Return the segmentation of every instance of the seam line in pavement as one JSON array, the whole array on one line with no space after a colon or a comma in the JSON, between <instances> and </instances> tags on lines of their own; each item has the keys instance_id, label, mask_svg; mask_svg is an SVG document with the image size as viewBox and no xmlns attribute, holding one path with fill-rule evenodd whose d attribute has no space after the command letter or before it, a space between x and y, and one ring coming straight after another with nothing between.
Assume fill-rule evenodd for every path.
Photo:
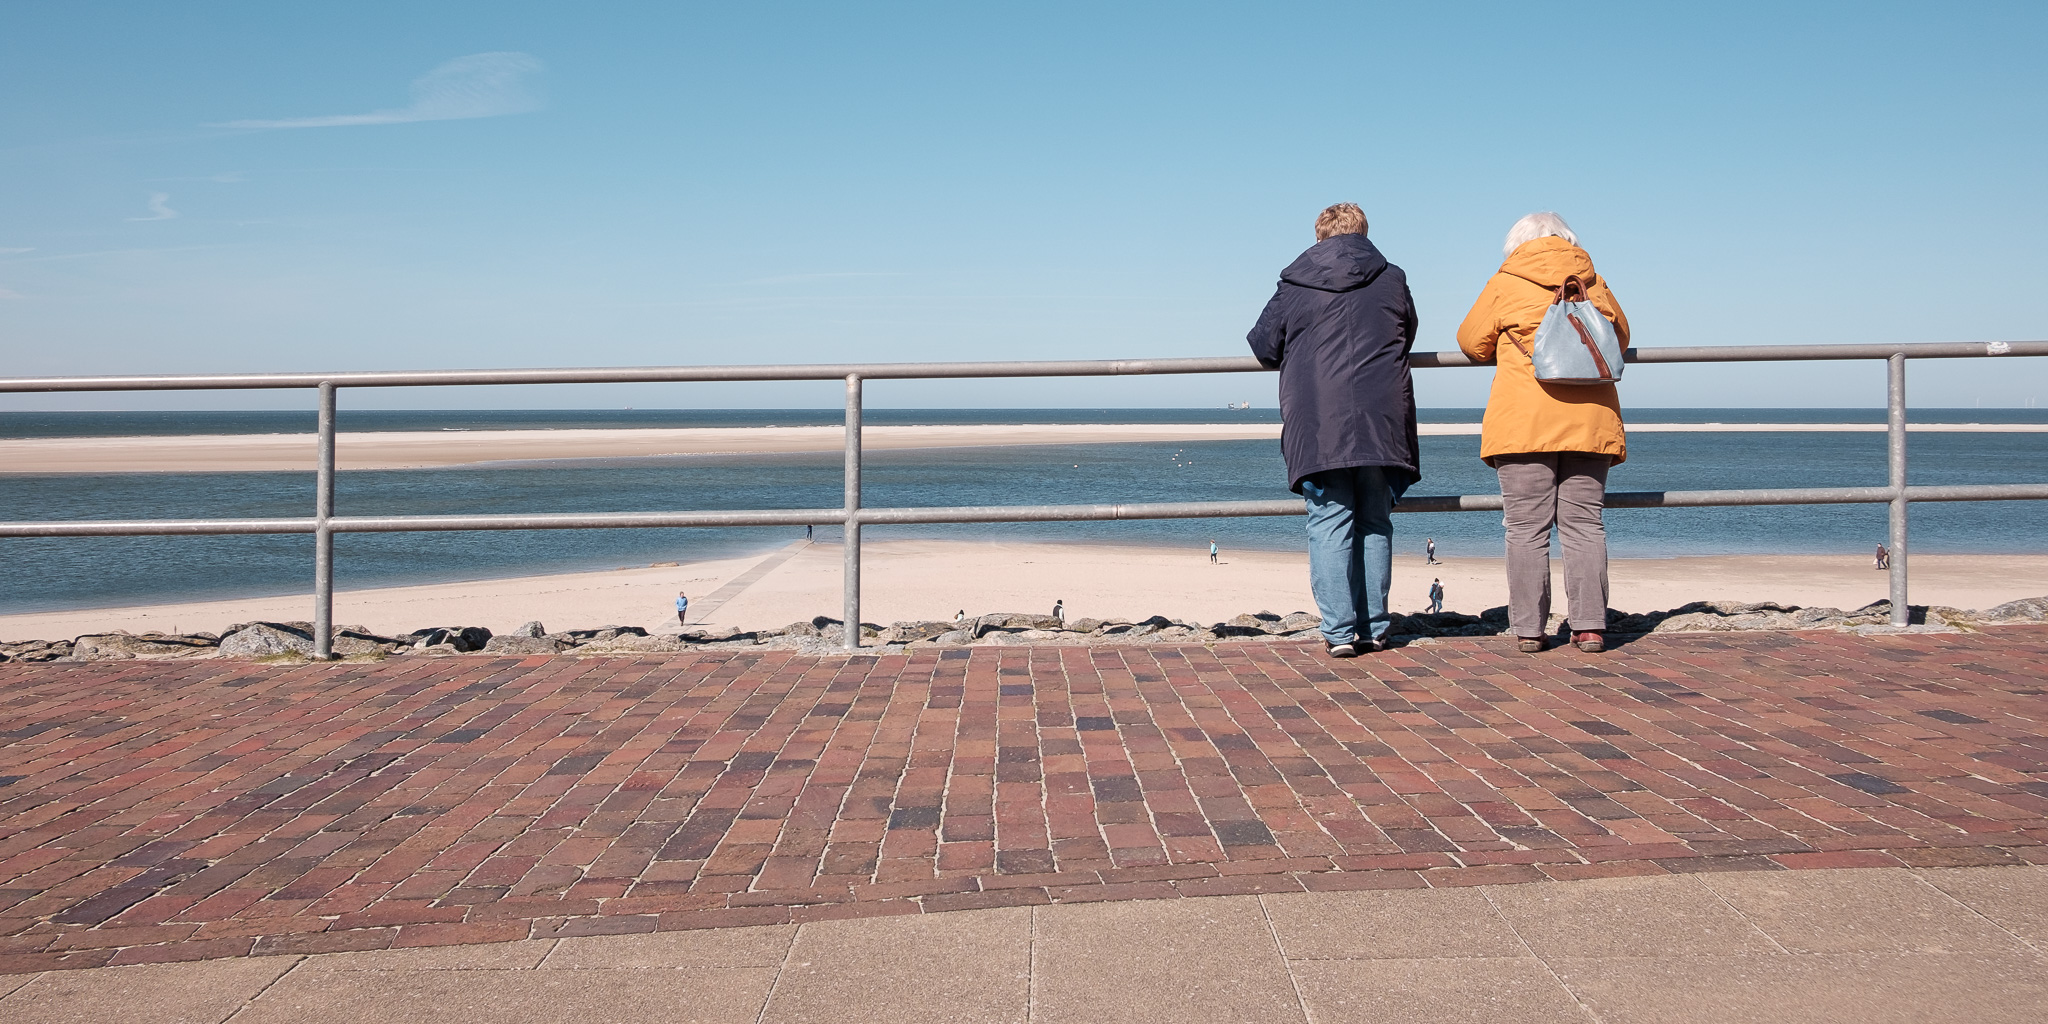
<instances>
[{"instance_id":1,"label":"seam line in pavement","mask_svg":"<svg viewBox=\"0 0 2048 1024\"><path fill-rule=\"evenodd\" d=\"M2000 922L1990 917L1974 906L1950 893L1928 880L1921 872L1909 870L1908 874L1920 884L1939 895L1958 905L2000 931L2005 933L2038 957L2048 953L2022 935L2005 926Z\"/></svg>"},{"instance_id":2,"label":"seam line in pavement","mask_svg":"<svg viewBox=\"0 0 2048 1024\"><path fill-rule=\"evenodd\" d=\"M1031 1024L1038 1019L1038 968L1036 944L1037 925L1040 914L1045 908L1033 906L1030 911L1027 933L1027 985L1025 1015L1026 1024Z\"/></svg>"},{"instance_id":3,"label":"seam line in pavement","mask_svg":"<svg viewBox=\"0 0 2048 1024\"><path fill-rule=\"evenodd\" d=\"M796 553L813 543L809 540L797 540L770 554L761 561L694 604L691 610L699 614L699 625L707 624L710 616L726 603L793 557Z\"/></svg>"},{"instance_id":4,"label":"seam line in pavement","mask_svg":"<svg viewBox=\"0 0 2048 1024\"><path fill-rule=\"evenodd\" d=\"M1260 908L1262 917L1267 927L1282 968L1288 978L1301 1019L1306 1024L1312 1020L1291 960L1285 950L1267 906L1265 894L1257 894L1255 898Z\"/></svg>"},{"instance_id":5,"label":"seam line in pavement","mask_svg":"<svg viewBox=\"0 0 2048 1024\"><path fill-rule=\"evenodd\" d=\"M226 1016L222 1018L220 1024L230 1024L233 1020L252 1008L255 1003L280 982L294 972L308 959L302 955L294 957L291 965L252 994Z\"/></svg>"},{"instance_id":6,"label":"seam line in pavement","mask_svg":"<svg viewBox=\"0 0 2048 1024\"><path fill-rule=\"evenodd\" d=\"M766 1019L768 1009L772 1006L772 1002L779 990L780 981L794 953L794 949L806 925L799 924L792 930L782 958L776 969L775 974L767 991L764 996L761 1006L754 1018L756 1024L762 1024Z\"/></svg>"},{"instance_id":7,"label":"seam line in pavement","mask_svg":"<svg viewBox=\"0 0 2048 1024\"><path fill-rule=\"evenodd\" d=\"M1552 979L1573 1001L1587 1020L1598 1024L1604 1019L1586 1003L1577 990L1563 978L1543 955L1534 949L1509 915L1505 913L1487 887L1481 887L1481 894L1491 909L1529 955L1539 964Z\"/></svg>"},{"instance_id":8,"label":"seam line in pavement","mask_svg":"<svg viewBox=\"0 0 2048 1024\"><path fill-rule=\"evenodd\" d=\"M1733 903L1721 889L1700 879L1699 884L1714 895L1718 901L1732 912L1754 931L1761 935L1776 949L1781 953L1793 955L1793 951L1784 946L1776 937L1754 920L1738 906Z\"/></svg>"}]
</instances>

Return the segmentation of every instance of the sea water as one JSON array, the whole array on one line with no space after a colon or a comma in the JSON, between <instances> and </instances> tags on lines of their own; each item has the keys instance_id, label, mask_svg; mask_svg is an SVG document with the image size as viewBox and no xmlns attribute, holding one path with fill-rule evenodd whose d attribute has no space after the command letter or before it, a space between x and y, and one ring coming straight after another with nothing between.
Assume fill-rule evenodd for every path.
<instances>
[{"instance_id":1,"label":"sea water","mask_svg":"<svg viewBox=\"0 0 2048 1024\"><path fill-rule=\"evenodd\" d=\"M842 457L835 452L574 460L338 474L337 511L341 515L562 513L835 507L842 501ZM1291 499L1277 442L1264 440L879 450L865 454L863 501L869 507ZM0 539L0 613L303 592L309 585L313 541L305 536ZM740 556L789 542L802 528L338 534L336 580L344 588L445 582ZM1628 461L1610 474L1611 490L1872 486L1887 482L1882 432L1634 432ZM0 475L0 520L309 516L311 472L83 475ZM1606 517L1613 555L1863 553L1886 538L1886 509L1872 504L1733 508L1609 510ZM1211 539L1224 548L1302 549L1301 522L1291 518L866 527L864 539L933 538L1125 543L1181 547L1205 557ZM344 430L824 425L839 422L838 410L345 411ZM1909 480L1916 484L2048 483L2048 433L1957 432L1909 434ZM0 437L58 437L304 432L311 416L292 412L0 413ZM1915 552L2048 553L2043 502L1915 503L1911 515ZM1275 422L1273 410L870 410L869 424ZM1498 513L1411 513L1395 517L1397 551L1418 551L1425 537L1435 537L1440 555L1500 555L1502 546ZM1496 493L1494 473L1479 461L1477 436L1422 437L1423 477L1413 494ZM1632 423L1882 423L1882 410L1636 410ZM1914 410L1915 422L2048 423L2041 410ZM1477 422L1480 410L1425 410L1425 422ZM821 521L816 539L836 543L838 528Z\"/></svg>"}]
</instances>

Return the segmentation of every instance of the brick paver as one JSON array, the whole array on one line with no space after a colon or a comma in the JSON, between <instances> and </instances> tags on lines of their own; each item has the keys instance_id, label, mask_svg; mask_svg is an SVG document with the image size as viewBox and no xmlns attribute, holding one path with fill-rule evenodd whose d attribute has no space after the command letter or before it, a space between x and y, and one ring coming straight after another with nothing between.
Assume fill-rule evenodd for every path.
<instances>
[{"instance_id":1,"label":"brick paver","mask_svg":"<svg viewBox=\"0 0 2048 1024\"><path fill-rule=\"evenodd\" d=\"M223 661L0 665L0 971L689 928L1056 902L1324 889L1436 886L1674 871L2048 862L2048 627L2013 627L1966 635L1743 634L1645 637L1604 655L1519 655L1497 640L1456 640L1340 663L1300 646L983 648L847 658L740 652L644 659L396 659L376 664L268 666Z\"/></svg>"}]
</instances>

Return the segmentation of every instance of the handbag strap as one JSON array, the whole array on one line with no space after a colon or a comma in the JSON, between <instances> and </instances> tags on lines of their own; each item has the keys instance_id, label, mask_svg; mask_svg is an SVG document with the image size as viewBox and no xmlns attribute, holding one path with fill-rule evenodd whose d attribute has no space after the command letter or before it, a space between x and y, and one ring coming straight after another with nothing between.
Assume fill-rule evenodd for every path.
<instances>
[{"instance_id":1,"label":"handbag strap","mask_svg":"<svg viewBox=\"0 0 2048 1024\"><path fill-rule=\"evenodd\" d=\"M1589 282L1575 275L1569 275L1554 289L1548 288L1554 295L1552 304L1563 302L1590 302ZM1531 360L1533 369L1533 351L1531 347L1525 346L1509 332L1508 339ZM1501 272L1544 288L1539 281L1503 269ZM1602 371L1605 376L1604 362L1596 352L1595 359L1602 363ZM1584 334L1583 324L1575 324L1580 333ZM1597 272L1591 280L1598 281ZM1577 298L1571 297L1575 291Z\"/></svg>"}]
</instances>

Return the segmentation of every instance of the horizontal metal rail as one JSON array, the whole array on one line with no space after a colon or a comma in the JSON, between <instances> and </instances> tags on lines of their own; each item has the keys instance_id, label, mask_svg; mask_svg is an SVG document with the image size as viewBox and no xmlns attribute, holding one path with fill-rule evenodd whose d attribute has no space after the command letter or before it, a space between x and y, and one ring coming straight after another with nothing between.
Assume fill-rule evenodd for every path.
<instances>
[{"instance_id":1,"label":"horizontal metal rail","mask_svg":"<svg viewBox=\"0 0 2048 1024\"><path fill-rule=\"evenodd\" d=\"M432 516L331 517L326 523L334 533L363 533L795 526L827 524L845 520L843 508L814 509ZM1020 522L1061 522L1293 516L1306 514L1299 499L1237 501L996 506L870 507L856 510L861 525L922 525ZM316 534L319 520L310 518L194 520L87 520L0 523L0 538ZM1670 508L1889 503L1898 496L1892 487L1611 492L1606 495L1605 508ZM2048 500L2048 484L1911 486L1905 489L1906 500L1916 502ZM1500 494L1409 496L1393 509L1397 513L1437 513L1503 510Z\"/></svg>"},{"instance_id":2,"label":"horizontal metal rail","mask_svg":"<svg viewBox=\"0 0 2048 1024\"><path fill-rule=\"evenodd\" d=\"M0 393L191 390L319 389L319 454L313 518L0 522L0 538L305 534L315 535L315 655L331 655L333 534L493 530L670 528L844 524L844 622L859 623L860 530L867 525L1085 521L1301 515L1305 510L1296 500L1011 506L863 508L860 499L862 384L867 380L1107 376L1257 372L1272 370L1249 357L1172 359L565 368L0 378ZM844 506L832 509L353 517L333 516L335 395L339 388L624 383L795 381L843 381L846 391ZM2048 500L2048 484L1907 486L1905 364L1907 359L2048 356L2048 341L1974 342L1638 348L1626 352L1626 362L1640 364L1883 359L1887 364L1888 486L1876 487L1617 492L1606 495L1607 508L1647 508L1888 503L1892 622L1907 622L1907 512L1910 501ZM1500 495L1484 495L1409 496L1397 512L1500 511ZM1484 366L1454 351L1412 353L1412 368ZM845 646L858 649L859 629L848 628Z\"/></svg>"},{"instance_id":3,"label":"horizontal metal rail","mask_svg":"<svg viewBox=\"0 0 2048 1024\"><path fill-rule=\"evenodd\" d=\"M337 388L617 383L736 382L910 379L996 378L1194 374L1269 371L1251 356L1113 360L1023 361L567 368L92 376L0 378L0 394L87 391L226 390L318 388L323 382ZM1886 359L1898 353L1909 358L1952 358L2048 355L2048 341L1842 344L1633 348L1623 356L1628 364ZM1418 368L1482 366L1456 350L1411 353L1410 366Z\"/></svg>"}]
</instances>

